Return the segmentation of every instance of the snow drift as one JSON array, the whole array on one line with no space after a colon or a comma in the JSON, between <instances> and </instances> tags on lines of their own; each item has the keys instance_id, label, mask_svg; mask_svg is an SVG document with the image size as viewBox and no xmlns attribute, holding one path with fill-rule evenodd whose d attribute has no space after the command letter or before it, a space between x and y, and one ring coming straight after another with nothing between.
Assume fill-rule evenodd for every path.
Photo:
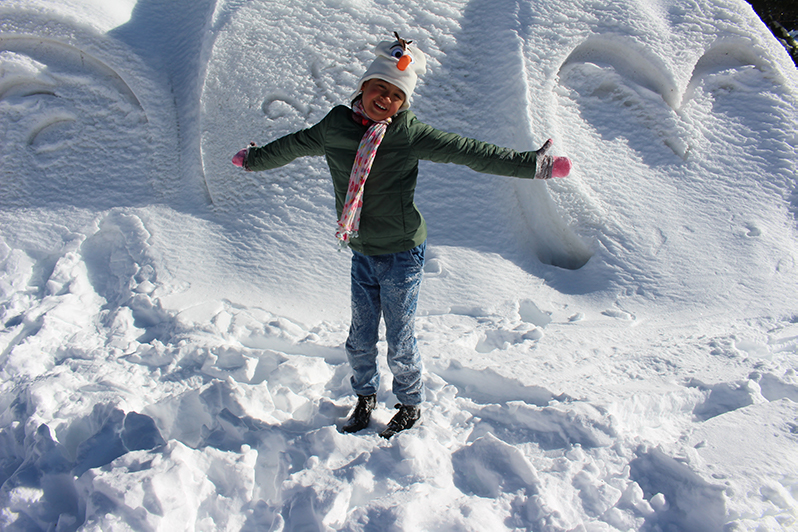
<instances>
[{"instance_id":1,"label":"snow drift","mask_svg":"<svg viewBox=\"0 0 798 532\"><path fill-rule=\"evenodd\" d=\"M335 0L320 2L4 0L0 8L0 387L0 526L5 530L684 530L787 530L798 524L798 376L796 113L797 74L787 54L743 0L637 2L436 0L392 4ZM228 162L249 140L262 143L314 123L351 93L376 44L395 31L417 42L429 57L429 72L417 89L414 112L435 127L518 149L534 149L553 136L555 153L574 159L572 177L543 183L481 175L456 166L423 164L416 200L431 229L417 328L428 391L421 425L386 442L376 435L391 416L391 391L381 389L372 428L353 436L338 432L353 403L344 346L348 325L348 255L335 251L333 195L323 159L305 159L269 173L243 173Z\"/></svg>"}]
</instances>

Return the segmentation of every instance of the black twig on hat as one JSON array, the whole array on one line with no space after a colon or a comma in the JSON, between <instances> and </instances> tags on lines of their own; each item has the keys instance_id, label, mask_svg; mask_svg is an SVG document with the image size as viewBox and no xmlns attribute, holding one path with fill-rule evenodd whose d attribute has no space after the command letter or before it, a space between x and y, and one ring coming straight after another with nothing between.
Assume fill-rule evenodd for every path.
<instances>
[{"instance_id":1,"label":"black twig on hat","mask_svg":"<svg viewBox=\"0 0 798 532\"><path fill-rule=\"evenodd\" d=\"M397 32L394 32L394 35L401 46L402 46L403 50L406 50L408 45L412 43L414 41L402 39L398 34Z\"/></svg>"}]
</instances>

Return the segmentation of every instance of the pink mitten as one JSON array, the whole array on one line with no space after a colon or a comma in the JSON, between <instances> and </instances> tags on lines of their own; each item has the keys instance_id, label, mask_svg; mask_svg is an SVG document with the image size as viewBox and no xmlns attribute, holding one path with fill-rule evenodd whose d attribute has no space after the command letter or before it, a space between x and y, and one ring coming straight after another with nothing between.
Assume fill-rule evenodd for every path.
<instances>
[{"instance_id":1,"label":"pink mitten","mask_svg":"<svg viewBox=\"0 0 798 532\"><path fill-rule=\"evenodd\" d=\"M569 158L560 156L553 157L553 161L551 173L552 177L560 178L568 176L572 168L572 163Z\"/></svg>"},{"instance_id":2,"label":"pink mitten","mask_svg":"<svg viewBox=\"0 0 798 532\"><path fill-rule=\"evenodd\" d=\"M551 147L553 143L553 139L548 139L541 148L536 151L537 155L537 168L535 178L540 179L549 179L553 177L566 177L570 173L572 166L570 159L566 157L545 155Z\"/></svg>"},{"instance_id":3,"label":"pink mitten","mask_svg":"<svg viewBox=\"0 0 798 532\"><path fill-rule=\"evenodd\" d=\"M552 140L551 138L546 141L542 147L537 150L536 151L537 155L541 157L545 155L546 153L551 147L553 143L553 138Z\"/></svg>"},{"instance_id":4,"label":"pink mitten","mask_svg":"<svg viewBox=\"0 0 798 532\"><path fill-rule=\"evenodd\" d=\"M232 159L232 163L237 166L243 168L245 164L247 152L248 150L245 148L236 153Z\"/></svg>"},{"instance_id":5,"label":"pink mitten","mask_svg":"<svg viewBox=\"0 0 798 532\"><path fill-rule=\"evenodd\" d=\"M250 142L248 148L243 149L236 153L232 159L232 163L237 166L241 167L248 171L250 170L247 164L247 160L248 150L251 148L256 147L256 142Z\"/></svg>"}]
</instances>

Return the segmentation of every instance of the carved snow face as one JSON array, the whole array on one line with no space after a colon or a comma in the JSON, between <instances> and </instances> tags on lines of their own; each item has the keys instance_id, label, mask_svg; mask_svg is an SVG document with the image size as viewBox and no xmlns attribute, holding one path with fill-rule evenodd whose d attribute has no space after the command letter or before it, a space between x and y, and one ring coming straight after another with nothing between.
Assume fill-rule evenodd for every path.
<instances>
[{"instance_id":1,"label":"carved snow face","mask_svg":"<svg viewBox=\"0 0 798 532\"><path fill-rule=\"evenodd\" d=\"M153 96L153 84L148 80L149 70L110 38L89 33L78 35L73 43L57 34L44 39L32 32L37 30L22 24L14 36L0 39L0 114L10 118L0 126L0 154L5 172L0 178L0 195L7 205L34 205L61 204L106 208L129 204L156 193L159 176L165 166L175 170L166 143L174 137L174 115ZM95 54L90 51L97 42L104 53ZM103 195L96 193L99 182L105 186ZM29 177L21 181L15 177L22 173ZM141 76L125 75L130 72L141 72ZM155 100L157 109L149 106Z\"/></svg>"}]
</instances>

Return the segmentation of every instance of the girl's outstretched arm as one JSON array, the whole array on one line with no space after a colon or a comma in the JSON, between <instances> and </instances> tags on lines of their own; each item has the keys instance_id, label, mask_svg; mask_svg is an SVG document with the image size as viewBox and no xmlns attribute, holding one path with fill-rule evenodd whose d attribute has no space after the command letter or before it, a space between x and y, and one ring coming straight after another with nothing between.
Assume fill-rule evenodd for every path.
<instances>
[{"instance_id":1,"label":"girl's outstretched arm","mask_svg":"<svg viewBox=\"0 0 798 532\"><path fill-rule=\"evenodd\" d=\"M232 163L236 166L241 167L248 171L251 171L248 166L247 161L247 154L250 148L256 146L256 142L250 142L249 147L241 150L234 155L232 159Z\"/></svg>"},{"instance_id":2,"label":"girl's outstretched arm","mask_svg":"<svg viewBox=\"0 0 798 532\"><path fill-rule=\"evenodd\" d=\"M232 160L233 164L244 168L249 171L257 171L273 169L283 166L300 157L324 155L325 132L328 114L322 121L313 126L279 138L263 146L259 147L253 142L246 148L236 153Z\"/></svg>"},{"instance_id":3,"label":"girl's outstretched arm","mask_svg":"<svg viewBox=\"0 0 798 532\"><path fill-rule=\"evenodd\" d=\"M542 179L548 179L554 177L560 178L568 176L572 167L572 164L569 158L560 156L552 156L545 154L553 144L553 139L548 139L540 149L536 150L538 165L538 169L535 178Z\"/></svg>"},{"instance_id":4,"label":"girl's outstretched arm","mask_svg":"<svg viewBox=\"0 0 798 532\"><path fill-rule=\"evenodd\" d=\"M418 158L435 162L462 164L478 172L524 178L531 178L547 179L553 177L564 177L569 174L572 166L570 160L565 157L554 157L546 154L553 142L550 138L539 150L522 152L435 129L413 117L408 126L408 132L414 152Z\"/></svg>"}]
</instances>

